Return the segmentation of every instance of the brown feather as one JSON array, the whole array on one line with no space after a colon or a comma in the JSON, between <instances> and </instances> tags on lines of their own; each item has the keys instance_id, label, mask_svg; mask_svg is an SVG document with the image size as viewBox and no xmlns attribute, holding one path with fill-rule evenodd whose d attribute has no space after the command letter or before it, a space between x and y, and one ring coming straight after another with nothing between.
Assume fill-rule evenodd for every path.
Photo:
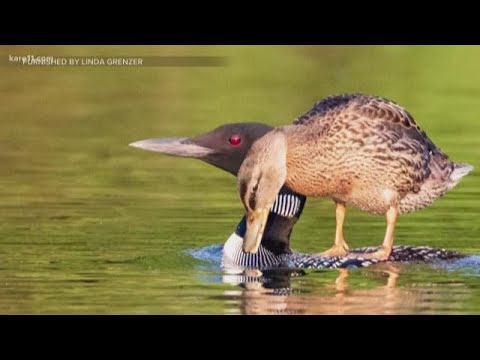
<instances>
[{"instance_id":1,"label":"brown feather","mask_svg":"<svg viewBox=\"0 0 480 360\"><path fill-rule=\"evenodd\" d=\"M326 98L316 103L313 108L294 121L294 125L281 128L286 135L288 143L287 158L287 176L286 185L295 191L310 196L330 196L339 201L349 203L371 213L384 214L392 204L398 206L402 214L428 205L447 191L452 181L450 177L455 165L428 137L415 122L411 114L395 102L384 98L358 94L346 94Z\"/></svg>"}]
</instances>

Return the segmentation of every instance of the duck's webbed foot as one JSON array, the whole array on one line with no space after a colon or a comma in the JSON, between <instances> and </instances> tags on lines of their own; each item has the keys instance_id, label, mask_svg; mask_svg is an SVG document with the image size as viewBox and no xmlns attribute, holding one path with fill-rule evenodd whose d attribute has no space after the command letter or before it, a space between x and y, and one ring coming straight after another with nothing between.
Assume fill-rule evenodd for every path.
<instances>
[{"instance_id":1,"label":"duck's webbed foot","mask_svg":"<svg viewBox=\"0 0 480 360\"><path fill-rule=\"evenodd\" d=\"M392 252L392 247L389 248L382 245L379 249L373 252L369 253L350 253L349 257L350 256L358 258L367 259L371 259L379 261L387 261Z\"/></svg>"},{"instance_id":2,"label":"duck's webbed foot","mask_svg":"<svg viewBox=\"0 0 480 360\"><path fill-rule=\"evenodd\" d=\"M318 256L329 257L343 257L348 255L349 248L347 244L345 242L344 244L338 245L334 245L329 249L323 252L317 254Z\"/></svg>"}]
</instances>

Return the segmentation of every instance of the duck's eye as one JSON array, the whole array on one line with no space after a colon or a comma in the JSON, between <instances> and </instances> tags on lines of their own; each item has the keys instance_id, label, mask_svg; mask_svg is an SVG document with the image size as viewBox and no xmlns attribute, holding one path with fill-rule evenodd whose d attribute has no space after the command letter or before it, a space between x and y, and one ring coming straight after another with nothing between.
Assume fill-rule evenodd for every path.
<instances>
[{"instance_id":1,"label":"duck's eye","mask_svg":"<svg viewBox=\"0 0 480 360\"><path fill-rule=\"evenodd\" d=\"M241 137L239 135L235 134L233 135L231 135L228 140L231 145L236 146L240 144L241 142Z\"/></svg>"}]
</instances>

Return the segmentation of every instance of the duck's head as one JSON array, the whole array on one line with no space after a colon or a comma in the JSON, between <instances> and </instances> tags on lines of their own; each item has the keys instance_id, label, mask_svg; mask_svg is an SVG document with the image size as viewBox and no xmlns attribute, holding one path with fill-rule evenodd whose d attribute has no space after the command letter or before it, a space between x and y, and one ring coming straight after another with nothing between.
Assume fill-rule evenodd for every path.
<instances>
[{"instance_id":1,"label":"duck's head","mask_svg":"<svg viewBox=\"0 0 480 360\"><path fill-rule=\"evenodd\" d=\"M153 151L175 156L196 158L204 161L236 175L247 153L255 140L261 137L271 130L272 127L264 124L256 123L236 123L221 126L207 133L192 137L174 138L163 138L142 140L130 144L130 146L137 147L146 150Z\"/></svg>"},{"instance_id":2,"label":"duck's head","mask_svg":"<svg viewBox=\"0 0 480 360\"><path fill-rule=\"evenodd\" d=\"M285 136L279 129L275 129L259 139L252 146L241 166L238 172L237 181L238 189L245 211L247 222L247 227L243 243L243 251L249 253L256 253L260 245L268 218L270 210L275 201L277 194L285 182L287 175L286 163L287 145Z\"/></svg>"}]
</instances>

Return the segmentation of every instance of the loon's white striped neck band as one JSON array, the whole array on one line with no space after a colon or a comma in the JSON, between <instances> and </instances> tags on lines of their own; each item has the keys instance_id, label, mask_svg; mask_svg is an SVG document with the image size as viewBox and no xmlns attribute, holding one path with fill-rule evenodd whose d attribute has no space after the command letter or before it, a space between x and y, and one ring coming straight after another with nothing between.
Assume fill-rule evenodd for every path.
<instances>
[{"instance_id":1,"label":"loon's white striped neck band","mask_svg":"<svg viewBox=\"0 0 480 360\"><path fill-rule=\"evenodd\" d=\"M276 255L261 245L256 253L247 253L243 252L243 238L235 233L233 233L224 245L223 251L222 266L228 268L236 268L240 267L245 268L254 268L276 266L280 261Z\"/></svg>"},{"instance_id":2,"label":"loon's white striped neck band","mask_svg":"<svg viewBox=\"0 0 480 360\"><path fill-rule=\"evenodd\" d=\"M287 218L291 218L297 214L300 210L301 202L300 198L293 194L278 194L276 199L270 210L270 212Z\"/></svg>"}]
</instances>

